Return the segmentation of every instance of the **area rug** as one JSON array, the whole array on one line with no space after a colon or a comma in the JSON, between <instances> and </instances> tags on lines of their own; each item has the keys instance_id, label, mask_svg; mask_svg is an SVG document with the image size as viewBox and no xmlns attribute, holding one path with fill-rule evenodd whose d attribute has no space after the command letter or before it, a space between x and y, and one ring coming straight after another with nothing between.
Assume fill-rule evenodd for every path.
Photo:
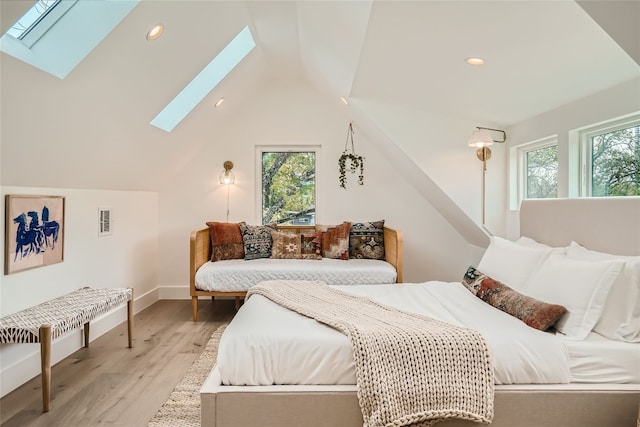
<instances>
[{"instance_id":1,"label":"area rug","mask_svg":"<svg viewBox=\"0 0 640 427\"><path fill-rule=\"evenodd\" d=\"M148 427L200 427L200 389L212 368L216 360L219 341L227 325L228 324L224 324L214 331L210 339L202 353L188 370L183 378L176 386L167 400L152 419L148 422Z\"/></svg>"}]
</instances>

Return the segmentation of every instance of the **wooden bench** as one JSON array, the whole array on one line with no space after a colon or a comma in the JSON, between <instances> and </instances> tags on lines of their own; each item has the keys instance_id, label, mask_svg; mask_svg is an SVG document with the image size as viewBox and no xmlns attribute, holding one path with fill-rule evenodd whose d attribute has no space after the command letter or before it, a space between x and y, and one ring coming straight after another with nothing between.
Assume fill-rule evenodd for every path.
<instances>
[{"instance_id":1,"label":"wooden bench","mask_svg":"<svg viewBox=\"0 0 640 427\"><path fill-rule=\"evenodd\" d=\"M83 327L84 331L84 347L89 347L89 322L126 302L128 306L128 347L132 348L133 316L133 290L129 288L106 288L100 289L85 287L73 292L5 317L0 318L0 343L40 343L42 387L43 412L49 411L51 383L51 341L73 330Z\"/></svg>"}]
</instances>

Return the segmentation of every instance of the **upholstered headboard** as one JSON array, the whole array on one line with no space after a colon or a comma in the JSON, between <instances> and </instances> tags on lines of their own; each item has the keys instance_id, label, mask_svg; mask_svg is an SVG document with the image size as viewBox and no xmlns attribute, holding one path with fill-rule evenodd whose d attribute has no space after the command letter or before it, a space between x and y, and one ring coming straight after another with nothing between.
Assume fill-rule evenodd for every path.
<instances>
[{"instance_id":1,"label":"upholstered headboard","mask_svg":"<svg viewBox=\"0 0 640 427\"><path fill-rule=\"evenodd\" d=\"M586 247L593 250L621 255L640 255L640 197L618 197L612 198L537 199L523 200L520 210L520 235L530 237L540 242L553 246L567 246L572 240Z\"/></svg>"}]
</instances>

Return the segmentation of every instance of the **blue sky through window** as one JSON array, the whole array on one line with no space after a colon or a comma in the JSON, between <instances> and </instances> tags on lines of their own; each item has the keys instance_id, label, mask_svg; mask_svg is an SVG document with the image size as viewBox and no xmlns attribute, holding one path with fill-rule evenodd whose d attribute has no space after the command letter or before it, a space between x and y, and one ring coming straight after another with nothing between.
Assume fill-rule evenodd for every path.
<instances>
[{"instance_id":1,"label":"blue sky through window","mask_svg":"<svg viewBox=\"0 0 640 427\"><path fill-rule=\"evenodd\" d=\"M241 62L256 45L249 28L245 27L198 75L152 120L151 124L167 132L171 132L193 109L207 95Z\"/></svg>"}]
</instances>

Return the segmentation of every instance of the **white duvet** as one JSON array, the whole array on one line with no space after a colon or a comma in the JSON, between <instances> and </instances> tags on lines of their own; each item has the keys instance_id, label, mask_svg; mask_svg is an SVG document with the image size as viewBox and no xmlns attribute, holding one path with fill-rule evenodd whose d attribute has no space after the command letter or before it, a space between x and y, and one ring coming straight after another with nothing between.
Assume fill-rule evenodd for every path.
<instances>
[{"instance_id":1,"label":"white duvet","mask_svg":"<svg viewBox=\"0 0 640 427\"><path fill-rule=\"evenodd\" d=\"M315 384L356 384L355 371L350 341L346 336L336 330L281 307L262 296L254 295L246 301L226 330L219 345L217 364L223 385ZM486 339L493 360L496 384L533 384L568 383L570 379L568 352L560 339L553 335L532 329L519 320L490 306L473 295L459 283L429 282L419 284L335 286L344 291L364 295L385 304L479 331Z\"/></svg>"}]
</instances>

